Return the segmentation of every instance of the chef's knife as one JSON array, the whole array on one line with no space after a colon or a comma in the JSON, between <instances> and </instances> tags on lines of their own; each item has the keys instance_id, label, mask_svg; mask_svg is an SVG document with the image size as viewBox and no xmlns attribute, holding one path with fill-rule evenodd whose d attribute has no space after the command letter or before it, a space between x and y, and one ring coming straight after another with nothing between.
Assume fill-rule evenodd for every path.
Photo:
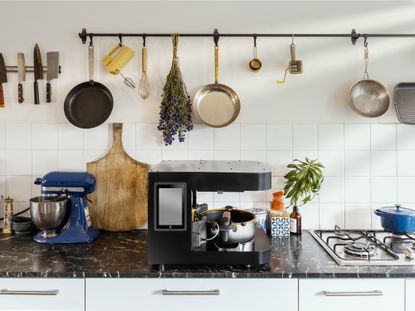
<instances>
[{"instance_id":1,"label":"chef's knife","mask_svg":"<svg viewBox=\"0 0 415 311\"><path fill-rule=\"evenodd\" d=\"M4 61L3 55L0 52L0 107L4 107L4 96L3 87L2 83L8 82L7 81L7 72L6 67Z\"/></svg>"},{"instance_id":2,"label":"chef's knife","mask_svg":"<svg viewBox=\"0 0 415 311\"><path fill-rule=\"evenodd\" d=\"M34 50L34 100L34 104L39 104L40 102L39 97L38 82L36 81L44 79L43 78L43 68L40 50L38 45L36 43Z\"/></svg>"},{"instance_id":3,"label":"chef's knife","mask_svg":"<svg viewBox=\"0 0 415 311\"><path fill-rule=\"evenodd\" d=\"M54 79L58 78L59 70L59 52L48 52L47 55L47 74L46 95L46 100L48 103L51 102L51 86L50 81Z\"/></svg>"},{"instance_id":4,"label":"chef's knife","mask_svg":"<svg viewBox=\"0 0 415 311\"><path fill-rule=\"evenodd\" d=\"M17 61L18 81L18 102L21 103L24 101L23 90L23 81L25 81L25 75L26 71L25 62L25 57L23 53L17 53Z\"/></svg>"}]
</instances>

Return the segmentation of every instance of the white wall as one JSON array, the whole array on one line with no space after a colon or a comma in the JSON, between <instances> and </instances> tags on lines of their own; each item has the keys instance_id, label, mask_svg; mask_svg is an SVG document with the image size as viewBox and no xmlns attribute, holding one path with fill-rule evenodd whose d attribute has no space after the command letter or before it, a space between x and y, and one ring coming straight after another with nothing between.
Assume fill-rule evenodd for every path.
<instances>
[{"instance_id":1,"label":"white wall","mask_svg":"<svg viewBox=\"0 0 415 311\"><path fill-rule=\"evenodd\" d=\"M109 122L117 121L127 123L125 140L130 153L139 159L152 162L162 159L259 159L274 166L274 189L280 188L283 167L295 157L318 157L327 165L326 178L321 197L304 210L306 227L330 227L336 224L349 227L377 227L376 218L372 222L371 208L397 202L415 205L415 196L411 194L415 181L412 159L415 154L415 131L412 127L398 125L393 107L381 118L370 120L357 116L347 105L347 92L351 85L362 76L363 62L362 41L354 46L345 38L300 38L296 40L298 57L304 61L304 75L290 76L284 86L277 86L274 81L281 78L288 60L289 39L258 39L258 52L264 66L259 73L250 73L247 64L252 55L252 39L220 38L220 81L231 86L241 97L242 111L235 124L227 128L214 130L198 125L189 140L181 146L163 147L155 129L161 92L171 61L171 44L168 38L148 38L149 73L152 95L146 102L139 99L137 92L124 86L120 78L107 75L99 62L106 51L116 43L116 39L94 39L96 50L96 79L108 85L114 95L115 107ZM0 193L7 193L17 198L19 209L27 205L26 201L39 192L31 186L33 177L53 169L83 169L85 161L93 160L108 149L108 125L95 130L81 131L67 124L63 111L63 101L68 91L76 84L86 79L86 45L81 44L77 34L84 27L93 32L106 31L121 32L211 32L216 27L222 32L300 32L349 33L353 27L360 32L415 33L415 5L412 1L350 2L201 2L197 1L179 2L20 2L0 2L0 48L7 65L15 65L16 52L26 52L26 63L31 64L33 46L37 42L44 53L49 50L60 50L63 72L58 80L53 81L54 102L37 106L32 105L32 80L30 74L25 85L26 102L18 105L16 96L17 76L10 74L6 89L6 108L0 110ZM415 80L415 41L411 39L381 39L369 38L371 76L385 84L392 95L395 83ZM213 80L213 47L210 39L181 38L179 49L182 71L190 91ZM208 194L203 198L214 206L231 201L245 208L253 205L266 206L270 193L221 195ZM124 72L138 80L140 40L124 38L124 42L137 51L136 55ZM41 83L41 97L44 98L44 84Z\"/></svg>"}]
</instances>

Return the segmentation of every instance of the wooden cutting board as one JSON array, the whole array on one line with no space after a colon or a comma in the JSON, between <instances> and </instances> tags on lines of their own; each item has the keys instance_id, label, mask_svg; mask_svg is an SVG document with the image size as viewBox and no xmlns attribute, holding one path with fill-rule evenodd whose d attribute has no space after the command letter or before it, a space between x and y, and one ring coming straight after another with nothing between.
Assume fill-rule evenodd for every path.
<instances>
[{"instance_id":1,"label":"wooden cutting board","mask_svg":"<svg viewBox=\"0 0 415 311\"><path fill-rule=\"evenodd\" d=\"M113 143L109 152L103 157L95 161L87 163L87 171L93 174L96 178L96 191L89 196L90 200L89 207L92 223L97 229L112 231L127 231L135 229L144 224L147 219L147 179L149 166L133 159L126 153L122 145L122 123L113 123Z\"/></svg>"}]
</instances>

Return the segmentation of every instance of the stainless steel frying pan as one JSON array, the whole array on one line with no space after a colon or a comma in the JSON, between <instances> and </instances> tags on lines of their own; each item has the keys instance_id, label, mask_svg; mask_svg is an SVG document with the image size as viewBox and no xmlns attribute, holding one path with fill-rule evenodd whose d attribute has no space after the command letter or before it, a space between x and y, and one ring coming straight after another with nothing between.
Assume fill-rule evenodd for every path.
<instances>
[{"instance_id":1,"label":"stainless steel frying pan","mask_svg":"<svg viewBox=\"0 0 415 311\"><path fill-rule=\"evenodd\" d=\"M232 123L237 117L240 111L240 100L237 94L233 89L226 85L218 83L218 72L219 50L216 43L214 52L215 56L215 83L206 85L199 89L193 97L192 106L195 116L203 123L211 127L219 128L224 127Z\"/></svg>"},{"instance_id":2,"label":"stainless steel frying pan","mask_svg":"<svg viewBox=\"0 0 415 311\"><path fill-rule=\"evenodd\" d=\"M368 48L369 47L365 46L365 55L364 53L365 69L363 79L355 83L351 88L349 92L349 102L353 110L359 114L366 117L378 117L384 114L388 109L390 105L390 98L388 93L386 89L382 84L375 80L369 79L368 68Z\"/></svg>"}]
</instances>

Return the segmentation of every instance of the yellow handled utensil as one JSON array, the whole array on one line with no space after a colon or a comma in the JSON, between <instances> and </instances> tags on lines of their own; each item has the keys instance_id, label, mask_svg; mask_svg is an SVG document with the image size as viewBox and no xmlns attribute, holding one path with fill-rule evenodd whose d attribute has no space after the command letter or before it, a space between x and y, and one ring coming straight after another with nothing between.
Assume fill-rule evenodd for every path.
<instances>
[{"instance_id":1,"label":"yellow handled utensil","mask_svg":"<svg viewBox=\"0 0 415 311\"><path fill-rule=\"evenodd\" d=\"M120 43L120 44L116 43L118 44L112 48L104 57L102 60L103 65L105 66L108 72L115 75L119 73L122 68L130 61L134 54L133 50L124 44Z\"/></svg>"}]
</instances>

